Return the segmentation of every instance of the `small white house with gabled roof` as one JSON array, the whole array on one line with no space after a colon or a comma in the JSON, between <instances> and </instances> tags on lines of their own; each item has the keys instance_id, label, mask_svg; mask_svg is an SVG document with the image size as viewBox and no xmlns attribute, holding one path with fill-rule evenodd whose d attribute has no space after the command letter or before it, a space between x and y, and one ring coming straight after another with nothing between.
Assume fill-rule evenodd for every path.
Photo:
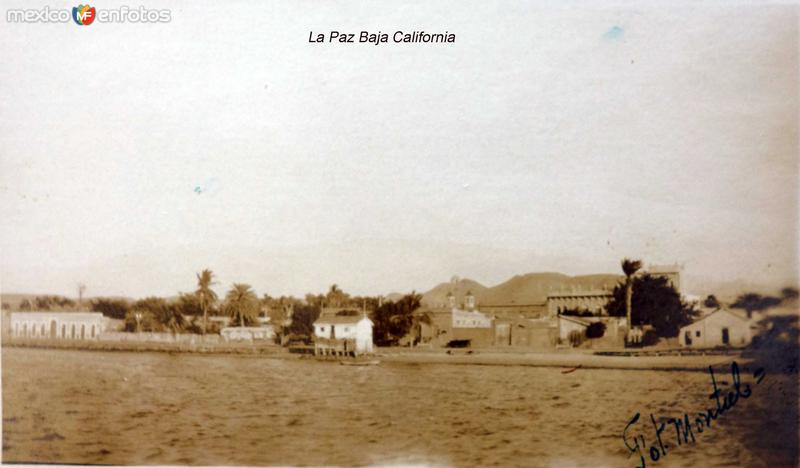
<instances>
[{"instance_id":1,"label":"small white house with gabled roof","mask_svg":"<svg viewBox=\"0 0 800 468\"><path fill-rule=\"evenodd\" d=\"M719 309L691 324L681 328L679 334L679 342L681 347L702 348L709 348L721 346L743 347L749 345L753 336L753 322L744 315L725 309Z\"/></svg>"},{"instance_id":2,"label":"small white house with gabled roof","mask_svg":"<svg viewBox=\"0 0 800 468\"><path fill-rule=\"evenodd\" d=\"M317 344L341 344L347 347L346 352L353 352L356 354L368 354L373 352L373 323L365 314L357 315L330 315L324 314L313 323L315 336ZM354 349L349 349L349 346L354 346Z\"/></svg>"}]
</instances>

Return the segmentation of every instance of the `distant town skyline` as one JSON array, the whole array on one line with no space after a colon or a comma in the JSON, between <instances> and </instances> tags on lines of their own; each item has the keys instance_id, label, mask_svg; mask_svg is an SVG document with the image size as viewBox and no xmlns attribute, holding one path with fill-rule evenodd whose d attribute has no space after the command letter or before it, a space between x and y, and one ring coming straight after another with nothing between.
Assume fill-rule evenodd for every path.
<instances>
[{"instance_id":1,"label":"distant town skyline","mask_svg":"<svg viewBox=\"0 0 800 468\"><path fill-rule=\"evenodd\" d=\"M688 293L694 284L738 281L782 287L798 282L798 25L794 7L703 6L702 16L690 8L670 10L651 4L593 10L521 5L499 9L492 2L414 4L403 16L415 29L445 29L458 35L455 44L337 47L307 43L308 29L376 30L394 27L395 10L388 3L343 17L336 4L268 4L235 7L173 3L171 23L148 25L7 24L0 32L5 53L0 86L9 91L0 120L1 291L75 295L78 282L87 284L87 295L170 295L195 289L195 272L211 267L223 292L234 282L250 283L261 295L320 293L334 282L352 294L380 294L432 287L456 274L491 286L524 272L618 273L622 257L641 258L646 264L683 263ZM225 13L227 27L209 28L209 19ZM287 15L305 20L286 24Z\"/></svg>"}]
</instances>

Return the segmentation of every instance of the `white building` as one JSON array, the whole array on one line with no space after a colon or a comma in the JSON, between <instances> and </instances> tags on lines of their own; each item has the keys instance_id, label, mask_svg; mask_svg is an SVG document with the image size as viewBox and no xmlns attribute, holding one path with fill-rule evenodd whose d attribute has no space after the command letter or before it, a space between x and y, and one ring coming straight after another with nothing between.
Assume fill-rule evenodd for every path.
<instances>
[{"instance_id":1,"label":"white building","mask_svg":"<svg viewBox=\"0 0 800 468\"><path fill-rule=\"evenodd\" d=\"M743 315L726 309L720 309L702 318L691 324L680 329L679 336L679 342L682 347L705 348L720 346L730 346L739 347L746 346L752 341L754 324Z\"/></svg>"},{"instance_id":2,"label":"white building","mask_svg":"<svg viewBox=\"0 0 800 468\"><path fill-rule=\"evenodd\" d=\"M352 343L356 349L345 349L344 351L349 352L353 351L356 354L365 354L373 352L373 322L365 315L329 315L321 317L313 323L315 336L320 344L332 341L340 342L343 345L348 342Z\"/></svg>"},{"instance_id":3,"label":"white building","mask_svg":"<svg viewBox=\"0 0 800 468\"><path fill-rule=\"evenodd\" d=\"M272 326L267 324L257 327L226 327L220 330L220 334L225 341L266 341L275 340L276 334Z\"/></svg>"},{"instance_id":4,"label":"white building","mask_svg":"<svg viewBox=\"0 0 800 468\"><path fill-rule=\"evenodd\" d=\"M9 332L13 337L47 339L98 339L101 333L105 331L110 320L97 312L55 312L44 311L40 312L11 312L10 317Z\"/></svg>"}]
</instances>

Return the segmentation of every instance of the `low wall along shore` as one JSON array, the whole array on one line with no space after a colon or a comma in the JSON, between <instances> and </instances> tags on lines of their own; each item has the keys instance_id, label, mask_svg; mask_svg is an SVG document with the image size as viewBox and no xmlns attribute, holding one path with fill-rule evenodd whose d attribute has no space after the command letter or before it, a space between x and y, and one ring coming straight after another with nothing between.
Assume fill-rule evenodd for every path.
<instances>
[{"instance_id":1,"label":"low wall along shore","mask_svg":"<svg viewBox=\"0 0 800 468\"><path fill-rule=\"evenodd\" d=\"M102 334L99 339L91 340L79 340L3 337L2 346L12 346L38 348L95 350L100 351L138 351L143 352L152 351L175 352L204 353L266 354L284 353L285 349L271 342L258 341L226 342L218 335L188 335L120 333Z\"/></svg>"},{"instance_id":2,"label":"low wall along shore","mask_svg":"<svg viewBox=\"0 0 800 468\"><path fill-rule=\"evenodd\" d=\"M220 336L216 334L199 335L195 334L179 334L148 332L133 333L127 332L102 332L98 339L99 341L120 342L141 342L164 343L199 344L216 344L222 341Z\"/></svg>"}]
</instances>

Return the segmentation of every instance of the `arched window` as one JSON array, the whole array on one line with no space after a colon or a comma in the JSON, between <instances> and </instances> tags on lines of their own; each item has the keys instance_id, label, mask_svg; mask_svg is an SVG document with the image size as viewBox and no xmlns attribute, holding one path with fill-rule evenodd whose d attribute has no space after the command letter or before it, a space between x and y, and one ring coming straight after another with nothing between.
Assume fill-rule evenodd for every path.
<instances>
[{"instance_id":1,"label":"arched window","mask_svg":"<svg viewBox=\"0 0 800 468\"><path fill-rule=\"evenodd\" d=\"M27 337L28 331L27 323L25 323L23 324L22 335L25 337Z\"/></svg>"},{"instance_id":2,"label":"arched window","mask_svg":"<svg viewBox=\"0 0 800 468\"><path fill-rule=\"evenodd\" d=\"M95 325L92 325L91 328L91 338L94 338L95 336Z\"/></svg>"},{"instance_id":3,"label":"arched window","mask_svg":"<svg viewBox=\"0 0 800 468\"><path fill-rule=\"evenodd\" d=\"M67 338L66 333L66 325L62 323L61 332L60 338Z\"/></svg>"},{"instance_id":4,"label":"arched window","mask_svg":"<svg viewBox=\"0 0 800 468\"><path fill-rule=\"evenodd\" d=\"M80 332L80 338L82 341L85 337L85 327L82 323L81 325Z\"/></svg>"},{"instance_id":5,"label":"arched window","mask_svg":"<svg viewBox=\"0 0 800 468\"><path fill-rule=\"evenodd\" d=\"M45 337L46 335L46 329L45 324L41 324L40 331L40 335L41 337Z\"/></svg>"},{"instance_id":6,"label":"arched window","mask_svg":"<svg viewBox=\"0 0 800 468\"><path fill-rule=\"evenodd\" d=\"M71 327L71 338L74 339L76 338L76 328L74 324Z\"/></svg>"}]
</instances>

